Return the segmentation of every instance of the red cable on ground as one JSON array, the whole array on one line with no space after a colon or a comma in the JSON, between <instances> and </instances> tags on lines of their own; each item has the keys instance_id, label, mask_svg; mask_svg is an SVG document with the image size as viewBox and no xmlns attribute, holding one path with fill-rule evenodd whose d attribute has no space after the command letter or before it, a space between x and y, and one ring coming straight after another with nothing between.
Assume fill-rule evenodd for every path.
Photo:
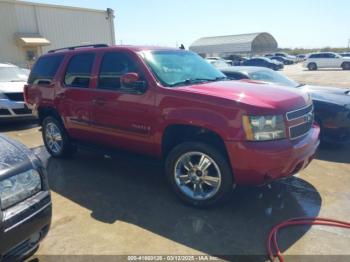
<instances>
[{"instance_id":1,"label":"red cable on ground","mask_svg":"<svg viewBox=\"0 0 350 262\"><path fill-rule=\"evenodd\" d=\"M277 257L280 262L284 262L283 256L278 246L277 239L277 234L280 229L290 226L305 225L317 225L330 226L350 229L350 223L342 221L331 219L312 217L302 217L298 218L290 219L279 224L274 227L271 231L268 237L267 245L267 249L270 260L274 261Z\"/></svg>"}]
</instances>

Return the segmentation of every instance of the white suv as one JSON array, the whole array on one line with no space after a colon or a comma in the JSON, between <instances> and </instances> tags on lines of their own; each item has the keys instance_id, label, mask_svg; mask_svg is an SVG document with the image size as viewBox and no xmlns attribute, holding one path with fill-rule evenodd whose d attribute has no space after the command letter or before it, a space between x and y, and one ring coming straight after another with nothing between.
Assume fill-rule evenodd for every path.
<instances>
[{"instance_id":1,"label":"white suv","mask_svg":"<svg viewBox=\"0 0 350 262\"><path fill-rule=\"evenodd\" d=\"M343 57L336 53L328 52L323 52L321 53L316 53L309 55L308 59L304 62L303 66L308 68L310 70L316 70L319 68L341 68L344 70L350 70L350 57Z\"/></svg>"},{"instance_id":2,"label":"white suv","mask_svg":"<svg viewBox=\"0 0 350 262\"><path fill-rule=\"evenodd\" d=\"M23 91L24 85L26 84L29 73L29 70L20 68L12 64L8 64L0 63L0 120L4 120L28 118L33 118L31 110L25 105Z\"/></svg>"}]
</instances>

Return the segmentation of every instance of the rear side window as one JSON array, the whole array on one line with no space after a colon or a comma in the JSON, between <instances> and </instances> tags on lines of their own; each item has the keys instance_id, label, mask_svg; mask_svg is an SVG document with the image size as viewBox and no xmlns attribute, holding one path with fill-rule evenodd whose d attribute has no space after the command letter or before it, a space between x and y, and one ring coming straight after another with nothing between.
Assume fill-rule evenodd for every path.
<instances>
[{"instance_id":1,"label":"rear side window","mask_svg":"<svg viewBox=\"0 0 350 262\"><path fill-rule=\"evenodd\" d=\"M65 74L64 81L65 85L70 86L68 87L88 88L90 83L91 77L91 73L93 65L95 55L92 53L83 53L85 54L80 54L73 56L70 60Z\"/></svg>"},{"instance_id":2,"label":"rear side window","mask_svg":"<svg viewBox=\"0 0 350 262\"><path fill-rule=\"evenodd\" d=\"M54 56L47 56L39 58L37 62L35 64L33 68L29 77L28 82L30 84L40 84L40 81L45 81L46 83L53 80L54 77L64 57L63 55L56 55Z\"/></svg>"}]
</instances>

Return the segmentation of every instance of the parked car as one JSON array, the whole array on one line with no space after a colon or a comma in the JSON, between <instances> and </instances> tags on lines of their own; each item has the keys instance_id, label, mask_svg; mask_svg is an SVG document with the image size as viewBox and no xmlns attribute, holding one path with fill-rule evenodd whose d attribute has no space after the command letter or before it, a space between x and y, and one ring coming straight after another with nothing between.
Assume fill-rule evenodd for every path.
<instances>
[{"instance_id":1,"label":"parked car","mask_svg":"<svg viewBox=\"0 0 350 262\"><path fill-rule=\"evenodd\" d=\"M38 59L32 71L25 89L26 100L40 120L45 145L49 153L54 157L66 157L72 154L75 146L82 143L123 149L164 159L165 173L175 193L184 201L196 206L208 206L224 200L236 185L259 185L295 174L307 166L313 157L319 142L319 127L313 124L312 113L312 102L309 96L297 90L269 88L262 90L252 84L228 81L224 75L196 54L185 50L139 47L94 45L89 48L72 47L62 50L54 50Z\"/></svg>"},{"instance_id":2,"label":"parked car","mask_svg":"<svg viewBox=\"0 0 350 262\"><path fill-rule=\"evenodd\" d=\"M284 64L278 61L275 61L265 57L256 57L243 62L242 65L245 66L251 66L266 67L278 71L276 70L280 70L284 68Z\"/></svg>"},{"instance_id":3,"label":"parked car","mask_svg":"<svg viewBox=\"0 0 350 262\"><path fill-rule=\"evenodd\" d=\"M350 57L350 52L344 52L346 53L341 53L339 54L343 57Z\"/></svg>"},{"instance_id":4,"label":"parked car","mask_svg":"<svg viewBox=\"0 0 350 262\"><path fill-rule=\"evenodd\" d=\"M316 122L321 126L321 138L324 142L341 144L346 143L350 143L350 89L345 89L341 88L306 85L300 84L292 80L277 72L267 69L256 67L234 67L230 68L222 69L222 72L231 79L237 80L246 79L250 79L256 81L260 81L299 89L310 93L314 104L315 118Z\"/></svg>"},{"instance_id":5,"label":"parked car","mask_svg":"<svg viewBox=\"0 0 350 262\"><path fill-rule=\"evenodd\" d=\"M279 56L272 56L274 57L270 57L269 59L278 61L284 64L285 65L290 65L294 64L294 61L285 57Z\"/></svg>"},{"instance_id":6,"label":"parked car","mask_svg":"<svg viewBox=\"0 0 350 262\"><path fill-rule=\"evenodd\" d=\"M275 53L275 56L278 56L283 57L289 59L295 62L297 62L297 60L296 56L290 55L284 52L279 52Z\"/></svg>"},{"instance_id":7,"label":"parked car","mask_svg":"<svg viewBox=\"0 0 350 262\"><path fill-rule=\"evenodd\" d=\"M300 62L301 61L305 61L307 59L307 55L303 54L300 54L296 56L298 61Z\"/></svg>"},{"instance_id":8,"label":"parked car","mask_svg":"<svg viewBox=\"0 0 350 262\"><path fill-rule=\"evenodd\" d=\"M228 66L232 66L232 64L228 63L226 60L222 59L210 59L206 58L206 61L212 65L217 68L228 67Z\"/></svg>"},{"instance_id":9,"label":"parked car","mask_svg":"<svg viewBox=\"0 0 350 262\"><path fill-rule=\"evenodd\" d=\"M26 257L32 255L36 250L48 232L51 221L51 201L47 178L44 168L40 160L28 149L21 144L10 139L0 134L0 257L1 261L21 261Z\"/></svg>"},{"instance_id":10,"label":"parked car","mask_svg":"<svg viewBox=\"0 0 350 262\"><path fill-rule=\"evenodd\" d=\"M233 64L232 62L234 62L230 59L226 59L219 57L206 57L206 60L212 60L223 61L230 65L234 65Z\"/></svg>"},{"instance_id":11,"label":"parked car","mask_svg":"<svg viewBox=\"0 0 350 262\"><path fill-rule=\"evenodd\" d=\"M29 119L33 117L31 110L28 109L24 102L23 93L23 88L27 81L28 76L28 72L24 69L23 69L11 64L0 63L0 120L24 119L25 118Z\"/></svg>"},{"instance_id":12,"label":"parked car","mask_svg":"<svg viewBox=\"0 0 350 262\"><path fill-rule=\"evenodd\" d=\"M316 70L320 68L341 68L344 70L350 70L350 57L343 57L338 54L330 52L323 52L319 53L315 53L310 55L303 65L304 67L309 69L310 70Z\"/></svg>"}]
</instances>

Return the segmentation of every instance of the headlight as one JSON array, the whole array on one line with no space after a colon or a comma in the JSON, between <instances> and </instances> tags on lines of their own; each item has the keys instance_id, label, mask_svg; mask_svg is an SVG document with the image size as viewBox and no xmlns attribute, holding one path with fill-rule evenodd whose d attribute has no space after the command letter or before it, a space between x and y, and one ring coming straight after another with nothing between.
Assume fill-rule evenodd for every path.
<instances>
[{"instance_id":1,"label":"headlight","mask_svg":"<svg viewBox=\"0 0 350 262\"><path fill-rule=\"evenodd\" d=\"M273 116L243 116L243 125L245 132L247 140L252 141L261 141L276 140L286 138L285 125L284 120L282 115L277 115Z\"/></svg>"},{"instance_id":2,"label":"headlight","mask_svg":"<svg viewBox=\"0 0 350 262\"><path fill-rule=\"evenodd\" d=\"M40 174L36 170L32 169L27 171L0 181L0 199L1 209L5 209L18 203L35 194L41 190L41 181Z\"/></svg>"}]
</instances>

